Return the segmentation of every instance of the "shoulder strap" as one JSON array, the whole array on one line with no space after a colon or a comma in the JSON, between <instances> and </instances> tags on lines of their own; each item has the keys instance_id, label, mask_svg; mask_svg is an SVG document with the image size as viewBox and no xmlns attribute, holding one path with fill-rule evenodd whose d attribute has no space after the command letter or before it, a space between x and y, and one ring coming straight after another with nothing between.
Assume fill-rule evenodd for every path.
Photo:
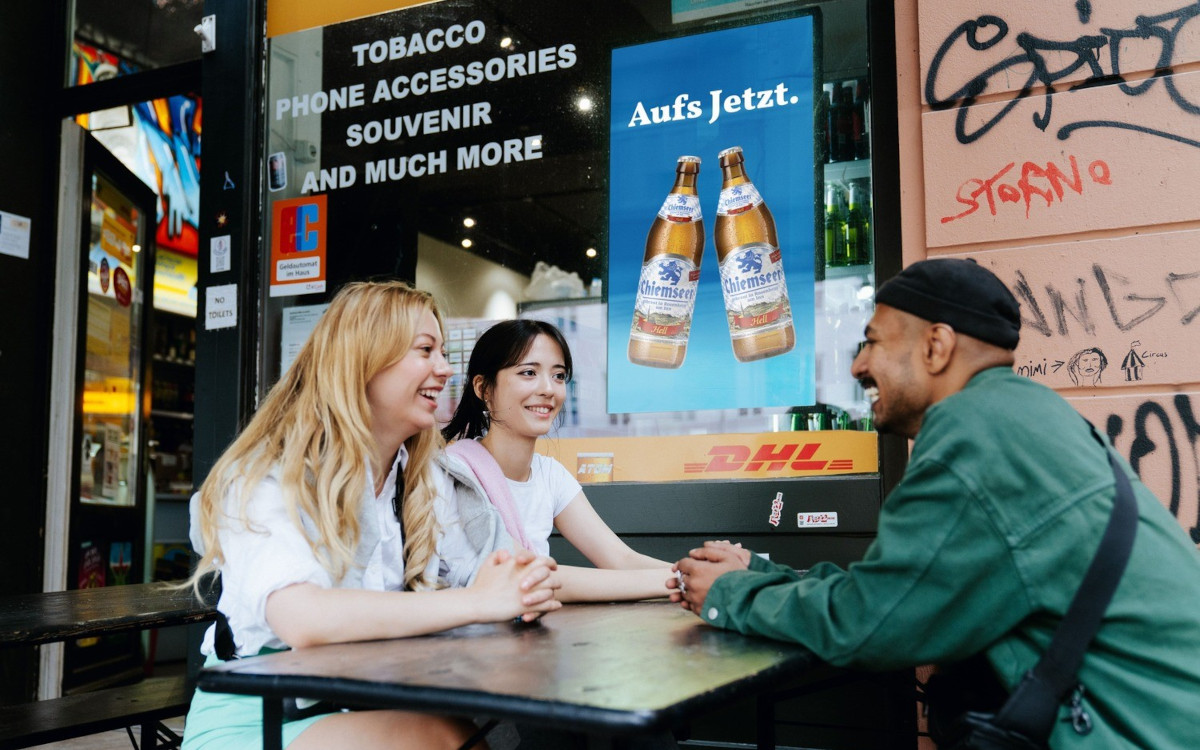
<instances>
[{"instance_id":1,"label":"shoulder strap","mask_svg":"<svg viewBox=\"0 0 1200 750\"><path fill-rule=\"evenodd\" d=\"M1125 569L1136 534L1138 515L1131 483L1112 450L1089 422L1093 435L1105 448L1116 486L1114 506L1099 546L1086 573L1045 654L1022 680L996 716L997 723L1013 728L1031 738L1048 738L1053 729L1059 706L1077 682L1077 675L1087 648L1094 637Z\"/></svg>"},{"instance_id":2,"label":"shoulder strap","mask_svg":"<svg viewBox=\"0 0 1200 750\"><path fill-rule=\"evenodd\" d=\"M447 452L463 460L475 475L482 486L489 500L499 513L508 533L525 549L533 549L526 536L506 479L497 462L487 449L474 439L461 439L446 447Z\"/></svg>"}]
</instances>

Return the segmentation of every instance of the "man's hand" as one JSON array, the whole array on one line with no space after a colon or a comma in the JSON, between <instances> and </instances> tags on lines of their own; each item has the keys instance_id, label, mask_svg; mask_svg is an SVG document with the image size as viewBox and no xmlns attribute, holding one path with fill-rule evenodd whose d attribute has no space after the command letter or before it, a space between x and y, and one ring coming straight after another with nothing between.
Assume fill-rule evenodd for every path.
<instances>
[{"instance_id":1,"label":"man's hand","mask_svg":"<svg viewBox=\"0 0 1200 750\"><path fill-rule=\"evenodd\" d=\"M714 581L726 572L748 569L751 552L727 541L708 541L703 547L690 550L688 557L677 562L673 567L678 579L668 581L668 588L673 589L670 595L671 602L678 602L684 608L700 616L703 604Z\"/></svg>"}]
</instances>

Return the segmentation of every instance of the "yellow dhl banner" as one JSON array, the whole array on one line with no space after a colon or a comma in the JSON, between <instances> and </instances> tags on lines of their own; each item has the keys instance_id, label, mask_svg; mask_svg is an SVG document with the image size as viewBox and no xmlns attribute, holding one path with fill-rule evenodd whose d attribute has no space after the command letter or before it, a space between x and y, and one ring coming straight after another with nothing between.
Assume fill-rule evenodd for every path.
<instances>
[{"instance_id":1,"label":"yellow dhl banner","mask_svg":"<svg viewBox=\"0 0 1200 750\"><path fill-rule=\"evenodd\" d=\"M554 458L575 473L580 483L617 482L670 482L716 479L741 479L822 476L878 472L877 433L853 431L796 431L755 434L724 434L646 437L568 438L539 440L537 452Z\"/></svg>"}]
</instances>

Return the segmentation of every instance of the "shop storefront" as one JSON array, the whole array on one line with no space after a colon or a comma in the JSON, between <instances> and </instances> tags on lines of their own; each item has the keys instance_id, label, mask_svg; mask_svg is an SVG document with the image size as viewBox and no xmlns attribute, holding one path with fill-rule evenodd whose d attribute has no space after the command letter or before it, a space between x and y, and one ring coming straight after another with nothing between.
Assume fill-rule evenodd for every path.
<instances>
[{"instance_id":1,"label":"shop storefront","mask_svg":"<svg viewBox=\"0 0 1200 750\"><path fill-rule=\"evenodd\" d=\"M538 448L572 470L605 520L640 551L671 560L708 537L731 537L795 567L858 559L872 539L881 500L903 467L904 446L874 433L864 395L848 372L879 281L900 268L891 5L855 0L815 3L670 2L558 3L344 3L332 9L279 0L261 4L213 1L189 54L154 67L98 24L73 40L55 116L42 119L45 163L63 163L61 120L85 127L109 151L123 148L108 124L158 123L165 148L193 158L137 175L155 191L137 229L156 261L139 272L152 291L131 293L126 307L109 287L92 291L120 311L146 308L129 362L147 373L135 391L120 391L131 425L66 409L87 378L41 392L62 409L61 427L43 424L37 438L73 447L23 460L52 467L26 490L46 502L21 525L45 528L46 543L23 548L45 568L16 590L79 584L86 563L109 583L112 551L126 549L116 537L91 545L62 519L89 505L129 505L148 526L133 534L126 554L139 581L155 574L154 508L173 510L178 526L186 497L291 359L334 291L349 280L398 276L436 294L446 318L448 349L456 371L439 410L446 418L455 406L474 340L494 321L518 316L544 319L564 330L576 367L561 423ZM64 283L49 249L62 238L48 219L63 206L47 198L39 207L8 201L16 216L34 216L29 279L49 291ZM53 339L64 314L47 303L42 333ZM692 170L694 193L681 202L676 185L681 169ZM30 340L27 359L53 363L55 354ZM554 538L552 552L567 563L581 558ZM109 342L91 321L75 328ZM687 252L678 252L680 229L691 237ZM97 285L109 257L90 269ZM65 19L37 16L47 28ZM199 200L181 188L197 182ZM49 71L42 85L62 86Z\"/></svg>"},{"instance_id":2,"label":"shop storefront","mask_svg":"<svg viewBox=\"0 0 1200 750\"><path fill-rule=\"evenodd\" d=\"M538 448L571 468L614 529L637 538L645 552L669 558L712 535L732 535L798 567L829 557L844 563L859 557L872 537L885 479L865 397L848 372L880 277L899 264L898 245L873 240L888 221L888 173L878 174L896 150L871 124L888 115L890 59L870 44L871 11L866 2L753 4L727 3L491 4L449 1L384 11L369 7L302 19L290 2L269 3L262 173L257 360L259 397L279 375L333 290L346 280L397 275L435 293L443 307L454 375L439 411L447 419L463 389L463 375L475 338L495 320L525 316L555 322L566 334L577 363L561 425ZM695 172L685 198L672 188L682 162ZM731 228L754 212L760 236Z\"/></svg>"}]
</instances>

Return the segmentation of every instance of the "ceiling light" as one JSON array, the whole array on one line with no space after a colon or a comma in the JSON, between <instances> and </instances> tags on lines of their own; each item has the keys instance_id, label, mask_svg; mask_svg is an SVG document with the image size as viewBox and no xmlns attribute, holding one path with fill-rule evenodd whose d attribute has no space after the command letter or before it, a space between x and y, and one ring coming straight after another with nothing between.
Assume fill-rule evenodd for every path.
<instances>
[{"instance_id":1,"label":"ceiling light","mask_svg":"<svg viewBox=\"0 0 1200 750\"><path fill-rule=\"evenodd\" d=\"M471 217L465 217L463 220L464 227L471 228L476 224L475 220Z\"/></svg>"},{"instance_id":2,"label":"ceiling light","mask_svg":"<svg viewBox=\"0 0 1200 750\"><path fill-rule=\"evenodd\" d=\"M592 247L587 248L585 253L588 258L595 258L597 254L596 248Z\"/></svg>"},{"instance_id":3,"label":"ceiling light","mask_svg":"<svg viewBox=\"0 0 1200 750\"><path fill-rule=\"evenodd\" d=\"M464 238L461 242L462 248L470 248L473 244L472 240L468 238Z\"/></svg>"},{"instance_id":4,"label":"ceiling light","mask_svg":"<svg viewBox=\"0 0 1200 750\"><path fill-rule=\"evenodd\" d=\"M579 97L576 102L576 105L579 110L585 112L590 112L593 108L594 105L592 101L588 96L584 95Z\"/></svg>"},{"instance_id":5,"label":"ceiling light","mask_svg":"<svg viewBox=\"0 0 1200 750\"><path fill-rule=\"evenodd\" d=\"M511 37L506 36L501 39L499 43L500 47L506 49L512 46L512 41Z\"/></svg>"},{"instance_id":6,"label":"ceiling light","mask_svg":"<svg viewBox=\"0 0 1200 750\"><path fill-rule=\"evenodd\" d=\"M133 244L132 247L132 252L136 253L140 252L142 248L140 244Z\"/></svg>"}]
</instances>

